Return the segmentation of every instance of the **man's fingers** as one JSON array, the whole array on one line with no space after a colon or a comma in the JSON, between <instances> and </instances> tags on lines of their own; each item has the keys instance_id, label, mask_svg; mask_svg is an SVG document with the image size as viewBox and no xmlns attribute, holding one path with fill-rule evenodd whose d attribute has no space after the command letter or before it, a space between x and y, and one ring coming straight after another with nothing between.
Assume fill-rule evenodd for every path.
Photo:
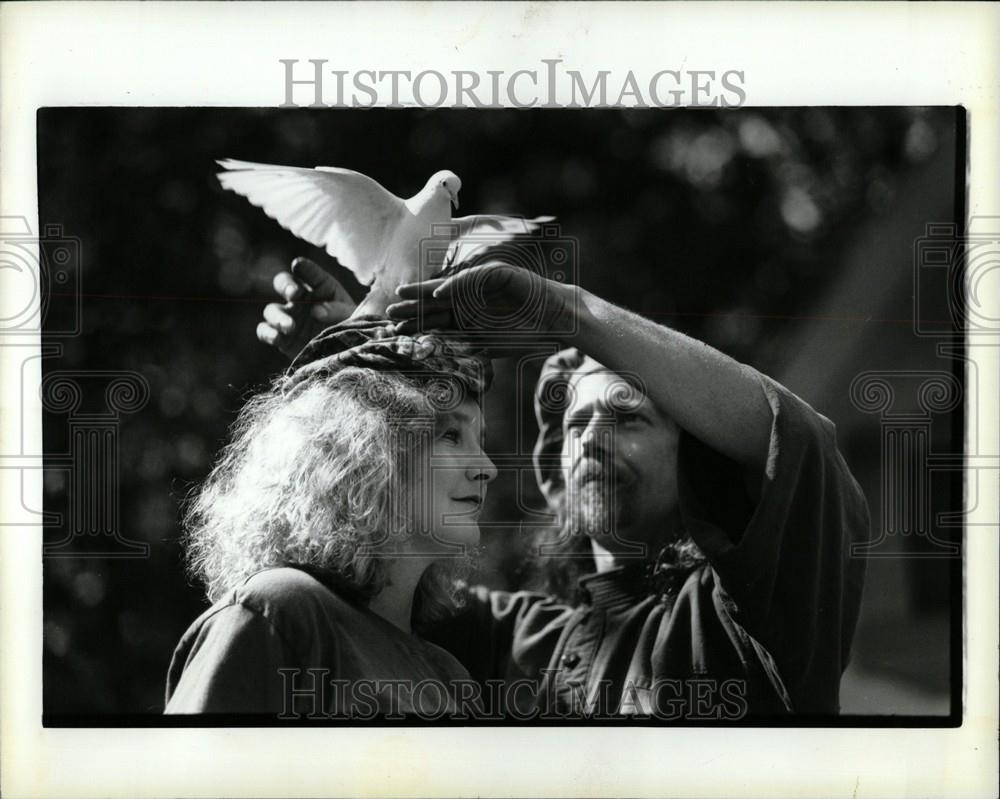
<instances>
[{"instance_id":1,"label":"man's fingers","mask_svg":"<svg viewBox=\"0 0 1000 799\"><path fill-rule=\"evenodd\" d=\"M275 292L287 302L300 298L300 295L305 293L304 287L296 281L294 277L290 272L283 271L276 274L273 279L272 284Z\"/></svg>"},{"instance_id":2,"label":"man's fingers","mask_svg":"<svg viewBox=\"0 0 1000 799\"><path fill-rule=\"evenodd\" d=\"M292 273L297 280L310 288L314 299L322 301L335 300L343 301L348 298L347 292L340 283L319 265L307 258L299 257L292 262L291 268Z\"/></svg>"},{"instance_id":3,"label":"man's fingers","mask_svg":"<svg viewBox=\"0 0 1000 799\"><path fill-rule=\"evenodd\" d=\"M451 297L456 281L454 276L447 279L434 289L432 296L443 301Z\"/></svg>"},{"instance_id":4,"label":"man's fingers","mask_svg":"<svg viewBox=\"0 0 1000 799\"><path fill-rule=\"evenodd\" d=\"M421 305L420 301L416 300L405 300L387 306L386 313L389 319L394 320L401 320L417 316Z\"/></svg>"},{"instance_id":5,"label":"man's fingers","mask_svg":"<svg viewBox=\"0 0 1000 799\"><path fill-rule=\"evenodd\" d=\"M294 332L296 327L296 321L289 313L287 307L275 303L271 303L264 307L263 315L265 322L273 327L279 332L285 334L289 334Z\"/></svg>"},{"instance_id":6,"label":"man's fingers","mask_svg":"<svg viewBox=\"0 0 1000 799\"><path fill-rule=\"evenodd\" d=\"M386 315L389 319L393 320L405 318L408 312L407 307L413 304L411 301L404 301L391 304L385 308Z\"/></svg>"},{"instance_id":7,"label":"man's fingers","mask_svg":"<svg viewBox=\"0 0 1000 799\"><path fill-rule=\"evenodd\" d=\"M272 326L265 322L260 322L257 327L257 336L260 341L265 344L273 347L288 357L292 358L297 355L301 345L291 338L282 334Z\"/></svg>"},{"instance_id":8,"label":"man's fingers","mask_svg":"<svg viewBox=\"0 0 1000 799\"><path fill-rule=\"evenodd\" d=\"M258 340L267 345L275 346L278 340L279 335L279 331L266 322L261 322L257 326L256 333Z\"/></svg>"},{"instance_id":9,"label":"man's fingers","mask_svg":"<svg viewBox=\"0 0 1000 799\"><path fill-rule=\"evenodd\" d=\"M404 300L417 299L421 297L430 297L438 288L449 280L449 278L439 278L421 282L405 284L400 285L397 289L397 295Z\"/></svg>"}]
</instances>

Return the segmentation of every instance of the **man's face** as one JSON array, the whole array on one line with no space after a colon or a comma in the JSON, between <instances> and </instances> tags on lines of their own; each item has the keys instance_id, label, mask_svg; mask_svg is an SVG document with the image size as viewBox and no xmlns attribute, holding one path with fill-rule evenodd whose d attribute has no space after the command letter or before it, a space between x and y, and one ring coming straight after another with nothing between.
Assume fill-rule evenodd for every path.
<instances>
[{"instance_id":1,"label":"man's face","mask_svg":"<svg viewBox=\"0 0 1000 799\"><path fill-rule=\"evenodd\" d=\"M678 428L675 423L664 417L638 389L613 372L585 372L573 381L572 399L563 419L563 465L567 468L565 500L572 530L586 534L612 553L654 555L662 545L668 526L674 524L678 511L677 466ZM640 552L636 545L645 545L646 551Z\"/></svg>"}]
</instances>

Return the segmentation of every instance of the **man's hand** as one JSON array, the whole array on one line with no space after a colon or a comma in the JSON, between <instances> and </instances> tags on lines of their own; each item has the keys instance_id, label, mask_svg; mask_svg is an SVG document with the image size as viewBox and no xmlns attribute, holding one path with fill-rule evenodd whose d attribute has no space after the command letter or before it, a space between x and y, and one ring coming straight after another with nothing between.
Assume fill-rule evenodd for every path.
<instances>
[{"instance_id":1,"label":"man's hand","mask_svg":"<svg viewBox=\"0 0 1000 799\"><path fill-rule=\"evenodd\" d=\"M294 358L308 341L324 328L348 318L357 306L341 284L317 264L306 258L298 258L293 261L290 272L280 272L274 277L273 286L275 291L285 302L268 304L263 311L264 320L257 325L257 338L264 343L273 346L290 358Z\"/></svg>"},{"instance_id":2,"label":"man's hand","mask_svg":"<svg viewBox=\"0 0 1000 799\"><path fill-rule=\"evenodd\" d=\"M576 288L545 279L527 269L496 262L472 267L449 277L402 285L396 290L401 300L387 308L388 317L395 322L396 333L411 335L421 330L448 329L469 333L508 336L512 333L560 336L571 331Z\"/></svg>"}]
</instances>

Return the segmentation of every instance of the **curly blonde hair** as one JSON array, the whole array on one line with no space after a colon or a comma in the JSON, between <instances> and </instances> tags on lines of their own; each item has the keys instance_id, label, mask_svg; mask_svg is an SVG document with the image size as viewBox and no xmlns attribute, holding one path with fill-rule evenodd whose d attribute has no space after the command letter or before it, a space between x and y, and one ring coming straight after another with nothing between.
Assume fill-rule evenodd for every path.
<instances>
[{"instance_id":1,"label":"curly blonde hair","mask_svg":"<svg viewBox=\"0 0 1000 799\"><path fill-rule=\"evenodd\" d=\"M424 376L349 367L299 383L293 392L287 391L287 378L277 378L270 389L250 399L236 419L231 437L206 481L189 497L184 514L188 573L204 582L209 600L215 602L254 573L265 568L292 565L323 572L361 600L367 601L386 585L385 558L379 556L379 546L406 524L400 513L397 493L420 438L419 432L433 425L440 404L434 397L444 389L453 404L470 395L458 379L445 386L440 375ZM414 604L414 621L427 621L453 610L459 600L451 570L434 563L423 575Z\"/></svg>"}]
</instances>

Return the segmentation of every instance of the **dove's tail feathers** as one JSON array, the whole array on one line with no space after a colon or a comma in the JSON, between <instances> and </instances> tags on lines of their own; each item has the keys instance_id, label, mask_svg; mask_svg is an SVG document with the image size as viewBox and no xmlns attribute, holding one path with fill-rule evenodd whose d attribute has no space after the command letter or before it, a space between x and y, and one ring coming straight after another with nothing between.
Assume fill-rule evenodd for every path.
<instances>
[{"instance_id":1,"label":"dove's tail feathers","mask_svg":"<svg viewBox=\"0 0 1000 799\"><path fill-rule=\"evenodd\" d=\"M452 219L452 224L457 225L456 238L472 235L481 235L485 236L496 235L506 238L521 235L528 235L538 230L542 225L553 222L556 217L550 216L542 216L529 219L524 217L500 215L476 215Z\"/></svg>"},{"instance_id":2,"label":"dove's tail feathers","mask_svg":"<svg viewBox=\"0 0 1000 799\"><path fill-rule=\"evenodd\" d=\"M538 232L543 226L556 220L554 216L542 216L529 219L521 217L494 215L477 215L453 219L455 234L445 257L441 275L446 276L452 274L470 262L480 261L496 248L512 240L527 238Z\"/></svg>"},{"instance_id":3,"label":"dove's tail feathers","mask_svg":"<svg viewBox=\"0 0 1000 799\"><path fill-rule=\"evenodd\" d=\"M555 222L556 217L552 216L541 216L528 220L524 220L529 227L531 232L538 230L541 226Z\"/></svg>"}]
</instances>

